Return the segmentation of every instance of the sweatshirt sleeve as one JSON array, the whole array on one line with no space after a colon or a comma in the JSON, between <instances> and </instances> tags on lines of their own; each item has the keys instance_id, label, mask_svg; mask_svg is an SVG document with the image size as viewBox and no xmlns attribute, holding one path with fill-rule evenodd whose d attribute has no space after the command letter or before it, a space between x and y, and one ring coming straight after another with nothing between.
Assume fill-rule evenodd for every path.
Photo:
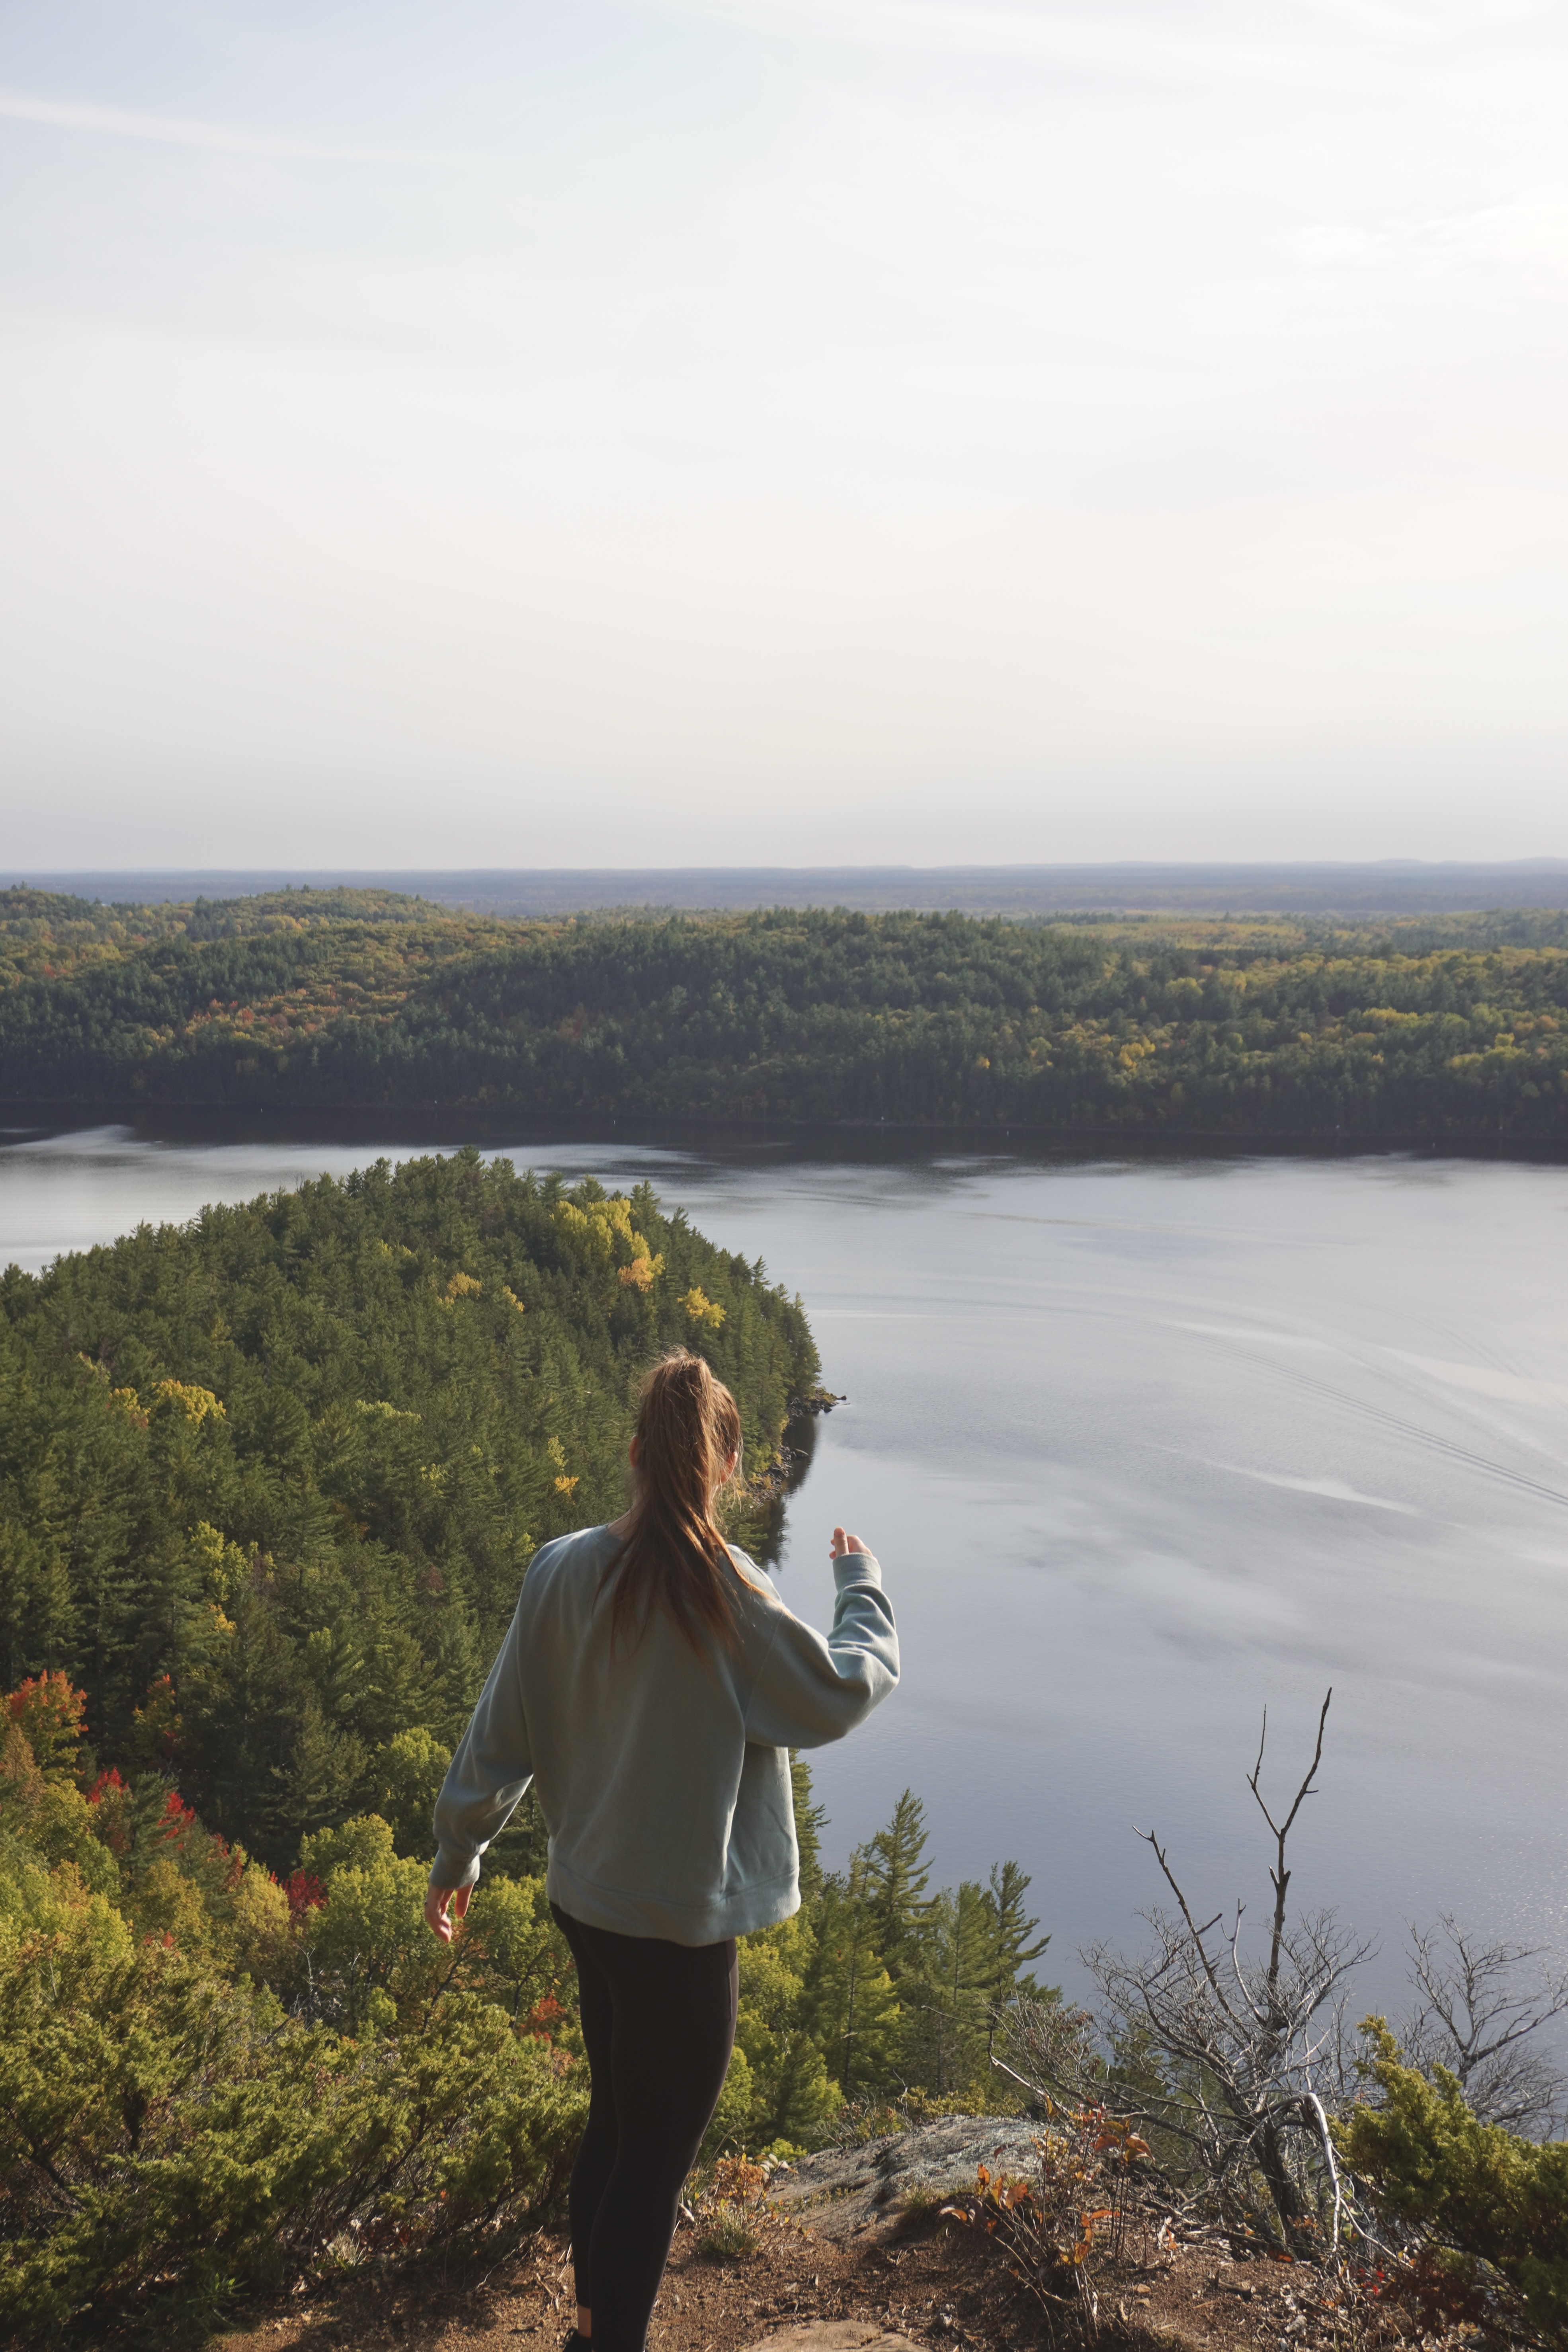
<instances>
[{"instance_id":1,"label":"sweatshirt sleeve","mask_svg":"<svg viewBox=\"0 0 1568 2352\"><path fill-rule=\"evenodd\" d=\"M868 1552L849 1552L835 1561L837 1597L832 1632L826 1637L783 1609L746 1716L746 1738L764 1746L809 1748L826 1744L849 1733L896 1686L900 1669L898 1641L890 1605L882 1591L879 1562Z\"/></svg>"},{"instance_id":2,"label":"sweatshirt sleeve","mask_svg":"<svg viewBox=\"0 0 1568 2352\"><path fill-rule=\"evenodd\" d=\"M434 1822L437 1849L430 1884L447 1890L471 1885L479 1876L479 1858L489 1843L500 1832L524 1795L532 1777L532 1759L521 1694L520 1665L521 1601L469 1723L452 1760L435 1807Z\"/></svg>"}]
</instances>

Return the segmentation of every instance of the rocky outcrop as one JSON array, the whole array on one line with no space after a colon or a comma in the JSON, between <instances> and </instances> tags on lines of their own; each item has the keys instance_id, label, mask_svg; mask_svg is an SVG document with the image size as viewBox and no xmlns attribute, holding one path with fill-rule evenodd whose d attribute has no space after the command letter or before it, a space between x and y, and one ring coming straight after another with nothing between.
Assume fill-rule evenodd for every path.
<instances>
[{"instance_id":1,"label":"rocky outcrop","mask_svg":"<svg viewBox=\"0 0 1568 2352\"><path fill-rule=\"evenodd\" d=\"M942 2118L857 2147L821 2152L772 2175L768 2200L777 2209L808 2222L815 2234L840 2237L892 2219L912 2198L920 2202L973 2187L977 2168L984 2164L993 2174L1028 2175L1034 2169L1038 2126L1025 2120L967 2116Z\"/></svg>"}]
</instances>

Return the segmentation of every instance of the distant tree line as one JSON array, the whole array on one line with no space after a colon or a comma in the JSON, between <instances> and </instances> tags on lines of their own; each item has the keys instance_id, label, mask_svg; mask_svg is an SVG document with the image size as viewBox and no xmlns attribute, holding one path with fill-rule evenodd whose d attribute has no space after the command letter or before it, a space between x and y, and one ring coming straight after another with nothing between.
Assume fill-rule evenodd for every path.
<instances>
[{"instance_id":1,"label":"distant tree line","mask_svg":"<svg viewBox=\"0 0 1568 2352\"><path fill-rule=\"evenodd\" d=\"M1286 924L1043 926L945 915L776 912L737 917L515 923L361 911L351 893L183 910L139 931L132 916L0 893L0 1095L16 1101L279 1109L441 1108L474 1113L1033 1128L1058 1132L1568 1142L1568 947L1499 942L1440 946Z\"/></svg>"}]
</instances>

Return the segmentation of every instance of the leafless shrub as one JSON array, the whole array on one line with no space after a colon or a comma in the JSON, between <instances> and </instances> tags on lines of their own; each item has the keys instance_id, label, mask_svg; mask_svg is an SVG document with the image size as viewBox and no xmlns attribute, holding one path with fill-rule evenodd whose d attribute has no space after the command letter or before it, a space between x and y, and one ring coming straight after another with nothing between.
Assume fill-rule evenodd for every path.
<instances>
[{"instance_id":1,"label":"leafless shrub","mask_svg":"<svg viewBox=\"0 0 1568 2352\"><path fill-rule=\"evenodd\" d=\"M1103 2093L1110 2071L1098 2021L1092 2011L1049 1996L1018 1996L1014 1997L994 2012L990 2050L990 2064L1026 2093L1031 2112L1045 2115L1055 2100L1073 2105L1093 2104Z\"/></svg>"},{"instance_id":2,"label":"leafless shrub","mask_svg":"<svg viewBox=\"0 0 1568 2352\"><path fill-rule=\"evenodd\" d=\"M1148 2135L1167 2168L1202 2193L1238 2242L1299 2256L1338 2249L1342 2194L1319 2082L1330 2082L1344 1984L1373 1949L1323 1908L1291 1920L1287 1840L1319 1772L1331 1690L1321 1712L1314 1757L1284 1820L1277 1821L1260 1790L1265 1741L1247 1783L1274 1838L1273 1906L1266 1959L1252 1959L1241 1948L1244 1904L1199 1924L1157 1835L1143 1832L1176 1906L1146 1912L1154 1947L1134 1958L1100 1944L1082 1954L1100 1990L1099 2016L1019 2009L1002 2021L998 2064L1038 2095L1108 2103Z\"/></svg>"},{"instance_id":3,"label":"leafless shrub","mask_svg":"<svg viewBox=\"0 0 1568 2352\"><path fill-rule=\"evenodd\" d=\"M1523 1975L1541 1950L1501 1942L1486 1945L1447 1913L1432 1927L1411 1929L1411 1979L1418 1997L1415 2007L1402 2021L1397 2035L1405 2062L1428 2074L1440 2066L1455 2076L1469 2106L1482 2119L1529 2137L1559 2137L1568 2115L1568 2080L1540 2046L1528 2046L1545 2025L1568 2011L1568 1971L1553 1976Z\"/></svg>"}]
</instances>

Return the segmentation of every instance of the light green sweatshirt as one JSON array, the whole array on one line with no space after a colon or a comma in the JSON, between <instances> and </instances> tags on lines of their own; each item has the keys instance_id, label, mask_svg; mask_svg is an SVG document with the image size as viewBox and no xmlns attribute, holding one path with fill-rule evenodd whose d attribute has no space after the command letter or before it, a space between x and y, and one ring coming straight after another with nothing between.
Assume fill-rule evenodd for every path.
<instances>
[{"instance_id":1,"label":"light green sweatshirt","mask_svg":"<svg viewBox=\"0 0 1568 2352\"><path fill-rule=\"evenodd\" d=\"M598 1928L698 1947L747 1933L791 1916L800 1902L788 1748L816 1747L846 1735L896 1685L898 1639L875 1558L861 1551L836 1560L837 1606L827 1638L793 1615L763 1572L736 1549L739 1643L732 1653L709 1639L699 1653L664 1611L654 1610L643 1633L625 1627L612 1654L609 1634L610 1591L599 1588L617 1540L602 1526L544 1545L531 1562L513 1619L434 1809L438 1849L431 1884L457 1889L479 1878L479 1858L533 1781L549 1835L548 1895L563 1911Z\"/></svg>"}]
</instances>

